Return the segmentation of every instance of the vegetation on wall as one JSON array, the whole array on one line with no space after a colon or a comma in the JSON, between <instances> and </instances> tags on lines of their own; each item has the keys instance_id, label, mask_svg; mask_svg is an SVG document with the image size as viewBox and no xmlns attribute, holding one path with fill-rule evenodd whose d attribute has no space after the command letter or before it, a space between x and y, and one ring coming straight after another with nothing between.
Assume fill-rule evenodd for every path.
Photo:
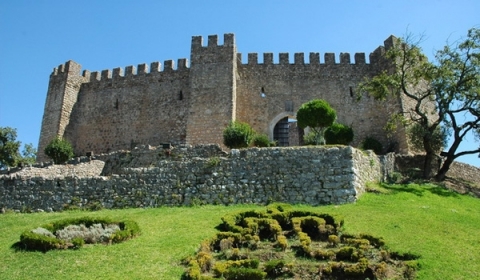
<instances>
[{"instance_id":1,"label":"vegetation on wall","mask_svg":"<svg viewBox=\"0 0 480 280\"><path fill-rule=\"evenodd\" d=\"M70 159L74 156L72 144L71 146L70 142L65 139L57 137L48 144L44 150L45 154L53 160L55 164L60 164L64 163Z\"/></svg>"}]
</instances>

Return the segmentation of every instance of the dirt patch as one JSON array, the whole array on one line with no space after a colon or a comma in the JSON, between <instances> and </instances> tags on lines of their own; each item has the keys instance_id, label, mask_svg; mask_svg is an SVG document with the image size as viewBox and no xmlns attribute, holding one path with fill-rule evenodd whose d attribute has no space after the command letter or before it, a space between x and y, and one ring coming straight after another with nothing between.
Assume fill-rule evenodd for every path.
<instances>
[{"instance_id":1,"label":"dirt patch","mask_svg":"<svg viewBox=\"0 0 480 280\"><path fill-rule=\"evenodd\" d=\"M447 177L443 183L443 184L446 188L461 194L468 194L478 198L480 198L480 185L475 183L470 182L457 178Z\"/></svg>"}]
</instances>

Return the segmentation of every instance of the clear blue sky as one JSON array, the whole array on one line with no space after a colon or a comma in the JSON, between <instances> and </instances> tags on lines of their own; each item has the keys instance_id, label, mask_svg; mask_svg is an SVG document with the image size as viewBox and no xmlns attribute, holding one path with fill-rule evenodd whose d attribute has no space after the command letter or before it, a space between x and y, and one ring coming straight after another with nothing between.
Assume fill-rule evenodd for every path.
<instances>
[{"instance_id":1,"label":"clear blue sky","mask_svg":"<svg viewBox=\"0 0 480 280\"><path fill-rule=\"evenodd\" d=\"M407 33L426 34L425 40L421 45L426 55L433 57L434 51L444 46L447 40L453 41L465 35L469 28L480 27L480 0L408 0L390 1L386 0L288 1L219 1L104 0L100 1L87 0L77 1L55 0L2 0L0 4L0 125L17 128L18 140L37 146L48 84L49 76L53 68L71 59L81 64L84 70L96 71L171 59L189 58L191 36L198 35L207 36L213 34L235 33L238 51L245 54L251 52L273 52L277 61L279 52L318 52L322 53L329 52L364 52L368 54L381 44L391 34L401 37ZM476 155L458 159L480 167L480 160ZM470 139L466 146L474 147L480 144Z\"/></svg>"}]
</instances>

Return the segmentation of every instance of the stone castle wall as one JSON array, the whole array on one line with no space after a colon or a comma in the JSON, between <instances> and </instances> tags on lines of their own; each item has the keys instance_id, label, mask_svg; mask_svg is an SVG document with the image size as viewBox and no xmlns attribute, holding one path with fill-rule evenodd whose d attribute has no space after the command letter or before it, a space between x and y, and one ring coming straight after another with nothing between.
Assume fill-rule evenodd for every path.
<instances>
[{"instance_id":1,"label":"stone castle wall","mask_svg":"<svg viewBox=\"0 0 480 280\"><path fill-rule=\"evenodd\" d=\"M267 203L271 201L317 205L322 204L339 204L353 202L365 191L365 182L382 180L386 173L383 166L394 166L391 162L386 164L384 157L378 157L370 152L363 152L350 147L336 147L254 148L239 150L232 150L230 154L223 152L219 146L181 147L170 149L164 149L147 146L129 151L120 151L106 155L100 155L95 160L77 159L69 164L44 167L27 167L19 171L8 174L0 175L0 206L7 209L22 210L28 209L50 211L60 211L67 205L85 206L92 202L107 208L172 206L177 205L189 205L197 203L223 204L242 203Z\"/></svg>"},{"instance_id":2,"label":"stone castle wall","mask_svg":"<svg viewBox=\"0 0 480 280\"><path fill-rule=\"evenodd\" d=\"M279 63L273 63L273 53L264 54L262 63L258 63L258 54L248 54L248 63L242 63L241 53L237 53L234 34L225 34L221 45L216 35L209 37L206 47L201 36L193 36L189 66L187 59L179 59L176 68L172 60L165 61L162 68L159 62L119 68L97 72L81 71L81 65L71 61L57 67L51 74L38 150L37 161L48 161L42 150L54 137L64 137L72 143L76 154L80 156L90 152L97 154L132 148L140 144L158 145L162 143L187 144L223 143L222 131L230 121L237 120L249 123L255 130L267 134L272 141L274 128L280 119L288 116L293 118L300 105L315 98L322 98L328 101L337 112L339 122L352 126L356 135L352 145L356 146L367 136L372 136L384 143L384 147L388 147L390 142L400 143L399 151L408 151L402 132L390 140L382 129L391 113L400 111L400 101L395 98L381 102L365 96L358 101L355 89L360 81L385 69L385 64L379 55L385 47L380 47L370 55L370 63L366 62L365 53L356 53L352 62L348 53L340 53L340 61L335 61L335 55L327 52L321 62L319 53L311 53L307 64L304 53L296 53L292 64L287 53L279 53ZM384 44L388 47L391 36Z\"/></svg>"},{"instance_id":3,"label":"stone castle wall","mask_svg":"<svg viewBox=\"0 0 480 280\"><path fill-rule=\"evenodd\" d=\"M334 54L328 53L324 55L324 60L320 61L319 53L311 53L307 64L302 53L297 53L293 64L289 64L289 54L280 54L278 65L272 62L272 54L263 54L263 63L259 64L257 54L249 54L248 64L238 65L237 98L237 119L251 124L254 129L273 137L273 128L281 118L288 117L295 119L296 112L302 104L316 98L325 99L337 112L337 122L351 126L356 134L352 145L357 146L368 136L373 137L384 143L389 143L383 128L386 124L390 112L398 111L398 104L391 98L386 101L378 101L366 96L359 99L356 91L357 85L367 77L375 75L379 69L377 61L370 57L371 64L365 63L365 54L355 53L355 62L350 61L349 53L341 54L340 64L335 59Z\"/></svg>"}]
</instances>

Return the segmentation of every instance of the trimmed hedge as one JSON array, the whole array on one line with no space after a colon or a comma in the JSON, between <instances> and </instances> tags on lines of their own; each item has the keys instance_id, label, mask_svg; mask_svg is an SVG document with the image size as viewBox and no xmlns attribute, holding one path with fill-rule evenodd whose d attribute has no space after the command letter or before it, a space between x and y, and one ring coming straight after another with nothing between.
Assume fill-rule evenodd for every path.
<instances>
[{"instance_id":1,"label":"trimmed hedge","mask_svg":"<svg viewBox=\"0 0 480 280\"><path fill-rule=\"evenodd\" d=\"M45 224L35 230L28 230L22 233L20 237L20 243L23 249L28 250L49 251L47 250L58 249L79 248L84 244L85 240L80 241L77 237L69 242L64 240L53 237L56 232L72 225L83 225L87 228L91 228L93 225L100 224L104 227L107 225L117 224L120 230L113 232L109 238L112 243L118 243L134 237L140 234L140 229L137 223L130 220L118 221L108 218L97 218L83 217L81 218L65 219L51 223ZM43 229L43 231L39 231L38 229Z\"/></svg>"},{"instance_id":2,"label":"trimmed hedge","mask_svg":"<svg viewBox=\"0 0 480 280\"><path fill-rule=\"evenodd\" d=\"M412 279L418 266L415 260L418 256L411 254L401 254L390 252L385 248L383 239L367 234L354 234L342 233L343 219L329 214L295 209L290 204L276 203L268 206L264 211L245 211L225 215L222 219L221 230L215 237L204 241L195 255L187 258L184 263L187 267L182 279L308 279L320 276L321 279L383 279L387 274L395 279L404 279L404 271L408 271L408 279Z\"/></svg>"}]
</instances>

